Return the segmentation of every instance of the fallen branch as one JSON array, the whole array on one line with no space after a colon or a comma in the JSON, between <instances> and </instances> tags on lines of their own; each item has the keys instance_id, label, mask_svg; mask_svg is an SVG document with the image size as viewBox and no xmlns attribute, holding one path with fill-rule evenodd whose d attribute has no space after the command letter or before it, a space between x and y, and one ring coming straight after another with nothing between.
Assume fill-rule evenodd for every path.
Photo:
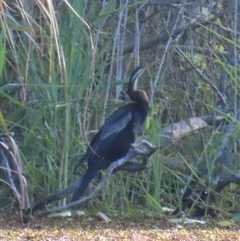
<instances>
[{"instance_id":1,"label":"fallen branch","mask_svg":"<svg viewBox=\"0 0 240 241\"><path fill-rule=\"evenodd\" d=\"M129 153L124 158L120 159L119 160L112 163L107 170L106 173L101 181L97 186L88 196L81 199L75 202L70 203L64 206L53 208L36 215L37 218L40 218L50 214L50 213L62 211L62 210L78 205L91 199L95 197L99 191L100 190L105 186L107 181L109 180L111 175L116 168L121 166L122 165L123 165L133 158L140 155L141 156L145 159L148 159L158 148L154 146L150 143L144 140L141 141L133 144L133 149L130 149Z\"/></svg>"},{"instance_id":2,"label":"fallen branch","mask_svg":"<svg viewBox=\"0 0 240 241\"><path fill-rule=\"evenodd\" d=\"M168 146L174 144L181 139L185 137L193 134L201 130L209 127L212 125L219 125L225 122L226 122L226 120L224 116L218 115L207 115L207 116L188 118L190 119L183 120L177 123L175 123L164 128L160 131L159 136L161 146L167 147Z\"/></svg>"},{"instance_id":3,"label":"fallen branch","mask_svg":"<svg viewBox=\"0 0 240 241\"><path fill-rule=\"evenodd\" d=\"M235 139L234 139L232 134L236 129L237 122L233 119L230 123L226 124L225 131L220 144L216 151L214 156L208 160L208 165L201 165L200 167L198 162L197 164L198 178L192 174L190 176L184 192L181 199L182 203L177 207L173 213L173 215L177 214L181 211L184 211L188 208L192 208L193 206L197 213L194 214L201 215L209 214L212 216L216 216L215 210L211 206L209 209L209 203L214 205L216 198L216 194L218 194L227 186L231 183L240 184L240 176L238 173L239 167L238 160L234 157L232 155L234 148ZM230 111L230 109L227 102L226 93L227 73L225 69L223 69L220 77L219 92L221 96L217 106L218 110L226 111ZM229 65L234 67L236 64L236 59L235 55L230 52L228 56L227 61ZM239 121L240 117L240 111L239 106L235 114L237 121ZM211 167L212 171L211 175L209 175L209 167ZM206 199L209 202L205 203Z\"/></svg>"}]
</instances>

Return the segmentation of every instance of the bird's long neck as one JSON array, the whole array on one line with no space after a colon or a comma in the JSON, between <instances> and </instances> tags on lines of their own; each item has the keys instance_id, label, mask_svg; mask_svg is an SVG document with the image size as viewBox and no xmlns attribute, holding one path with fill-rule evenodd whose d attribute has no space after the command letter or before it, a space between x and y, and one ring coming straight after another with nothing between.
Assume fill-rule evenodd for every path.
<instances>
[{"instance_id":1,"label":"bird's long neck","mask_svg":"<svg viewBox=\"0 0 240 241\"><path fill-rule=\"evenodd\" d=\"M137 103L149 102L148 101L148 97L146 93L142 90L138 90L138 72L136 73L132 72L134 73L131 75L128 87L128 93L131 100Z\"/></svg>"}]
</instances>

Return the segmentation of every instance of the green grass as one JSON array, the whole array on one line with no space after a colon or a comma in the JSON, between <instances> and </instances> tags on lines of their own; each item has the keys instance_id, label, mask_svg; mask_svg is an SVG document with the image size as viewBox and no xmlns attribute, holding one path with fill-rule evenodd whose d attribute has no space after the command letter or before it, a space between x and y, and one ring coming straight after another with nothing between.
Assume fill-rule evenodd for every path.
<instances>
[{"instance_id":1,"label":"green grass","mask_svg":"<svg viewBox=\"0 0 240 241\"><path fill-rule=\"evenodd\" d=\"M85 167L82 165L75 175L74 169L92 137L92 132L98 130L108 115L121 105L125 103L118 94L119 88L125 89L125 83L133 67L140 63L145 64L162 55L160 50L139 53L123 55L124 45L122 45L125 34L129 37L126 42L130 41L134 29L126 24L135 22L135 8L138 4L116 6L114 1L107 1L105 5L95 1L72 1L72 7L66 0L54 6L52 2L36 0L31 2L35 8L17 5L16 12L3 10L0 23L2 30L0 34L0 79L1 109L0 128L1 132L14 132L24 161L25 171L29 186L29 192L33 202L52 193L79 178ZM206 165L208 177L212 174L214 165L211 161L223 135L223 128L216 132L212 129L179 141L175 146L163 148L152 156L148 167L145 171L132 176L127 173L118 173L112 177L99 199L95 200L96 205L100 205L104 208L114 210L125 209L132 213L139 209L161 214L162 205L176 206L180 201L180 192L191 174L196 180L201 181L192 164L200 162ZM157 80L157 88L152 90L158 66L146 73L140 83L140 87L146 90L149 95L154 91L154 102L141 138L146 138L156 145L160 144L158 135L162 127L192 116L216 113L216 104L217 96L209 84L203 81L196 72L175 48L171 48L164 60L164 69ZM235 73L218 53L211 56L200 52L198 61L193 61L194 65L206 73L217 87L219 74L223 68L229 72L229 94L239 86ZM205 26L200 36L197 32L191 36L187 36L186 45L194 38L196 46L209 47L208 39L215 39L216 43L223 41L227 44L238 46L235 42L221 35L217 30ZM238 208L239 194L231 194L233 184L219 198L219 208L228 203ZM180 158L186 169L183 173L166 166L162 160L167 157ZM153 20L143 35L154 36L158 28L157 21ZM188 50L187 55L191 61L197 56ZM149 8L149 14L160 16L153 8ZM229 115L225 115L226 119L230 119ZM174 187L176 192L171 192Z\"/></svg>"}]
</instances>

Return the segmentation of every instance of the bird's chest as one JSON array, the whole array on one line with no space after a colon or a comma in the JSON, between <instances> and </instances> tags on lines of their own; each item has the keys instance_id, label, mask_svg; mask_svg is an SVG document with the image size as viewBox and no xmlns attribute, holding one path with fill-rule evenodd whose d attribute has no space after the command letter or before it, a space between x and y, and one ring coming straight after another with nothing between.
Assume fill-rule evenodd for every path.
<instances>
[{"instance_id":1,"label":"bird's chest","mask_svg":"<svg viewBox=\"0 0 240 241\"><path fill-rule=\"evenodd\" d=\"M136 136L139 132L139 131L141 128L146 119L147 113L145 113L141 110L139 110L137 109L134 114L133 117L134 115L133 124L132 122L133 126L133 130Z\"/></svg>"}]
</instances>

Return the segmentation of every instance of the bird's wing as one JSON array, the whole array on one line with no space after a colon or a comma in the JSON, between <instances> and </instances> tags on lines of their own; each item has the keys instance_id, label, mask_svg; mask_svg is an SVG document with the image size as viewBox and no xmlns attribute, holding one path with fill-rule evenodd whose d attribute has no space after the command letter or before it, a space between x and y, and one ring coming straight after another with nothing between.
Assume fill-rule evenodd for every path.
<instances>
[{"instance_id":1,"label":"bird's wing","mask_svg":"<svg viewBox=\"0 0 240 241\"><path fill-rule=\"evenodd\" d=\"M126 126L131 122L133 118L133 114L130 108L121 108L116 111L108 118L100 129L98 133L94 136L87 151L84 156L84 159L91 159L93 154L97 155L101 155L101 152L104 152L115 139L121 131L123 131Z\"/></svg>"},{"instance_id":2,"label":"bird's wing","mask_svg":"<svg viewBox=\"0 0 240 241\"><path fill-rule=\"evenodd\" d=\"M125 127L132 121L133 117L132 111L125 109L120 109L115 112L114 111L114 115L111 115L106 121L99 131L101 140L105 139L109 137L113 134L116 134L123 130L124 130Z\"/></svg>"}]
</instances>

